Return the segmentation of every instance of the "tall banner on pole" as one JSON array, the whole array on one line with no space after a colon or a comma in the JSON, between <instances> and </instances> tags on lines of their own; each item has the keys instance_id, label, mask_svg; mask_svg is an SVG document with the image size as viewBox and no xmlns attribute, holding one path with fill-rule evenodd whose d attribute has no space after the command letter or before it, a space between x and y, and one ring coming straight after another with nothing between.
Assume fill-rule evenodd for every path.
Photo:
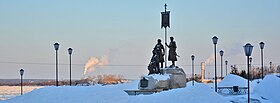
<instances>
[{"instance_id":1,"label":"tall banner on pole","mask_svg":"<svg viewBox=\"0 0 280 103\"><path fill-rule=\"evenodd\" d=\"M171 28L170 27L170 11L166 11L167 7L167 4L165 4L164 7L165 7L165 11L163 12L161 12L162 21L161 24L161 28L163 28L164 26L165 30L165 43L166 45L167 43L167 27ZM165 67L167 67L167 46L165 45L165 53L164 51L165 57Z\"/></svg>"},{"instance_id":2,"label":"tall banner on pole","mask_svg":"<svg viewBox=\"0 0 280 103\"><path fill-rule=\"evenodd\" d=\"M161 28L162 28L165 27L163 28L169 27L170 29L170 18L169 20L170 15L169 17L170 11L164 11L166 12L161 12L162 20L161 24Z\"/></svg>"}]
</instances>

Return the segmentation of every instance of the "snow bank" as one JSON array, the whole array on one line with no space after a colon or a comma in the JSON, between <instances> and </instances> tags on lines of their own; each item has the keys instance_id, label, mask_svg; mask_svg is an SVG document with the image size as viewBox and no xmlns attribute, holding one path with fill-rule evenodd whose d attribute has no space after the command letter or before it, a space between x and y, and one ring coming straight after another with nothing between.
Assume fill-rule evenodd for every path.
<instances>
[{"instance_id":1,"label":"snow bank","mask_svg":"<svg viewBox=\"0 0 280 103\"><path fill-rule=\"evenodd\" d=\"M192 81L188 81L186 84L187 87L192 86L193 86L192 83ZM202 83L199 83L195 81L194 80L194 85L198 85ZM206 84L205 83L205 85L206 85Z\"/></svg>"},{"instance_id":2,"label":"snow bank","mask_svg":"<svg viewBox=\"0 0 280 103\"><path fill-rule=\"evenodd\" d=\"M254 92L254 88L263 80L261 79L256 79L250 82L250 90L253 90Z\"/></svg>"},{"instance_id":3,"label":"snow bank","mask_svg":"<svg viewBox=\"0 0 280 103\"><path fill-rule=\"evenodd\" d=\"M190 86L185 88L175 89L149 95L128 96L123 90L128 89L132 89L137 87L137 81L133 81L131 82L122 84L101 86L100 85L92 86L75 86L47 87L41 88L25 94L8 100L0 101L0 103L228 103L229 101L225 98L211 90L209 86L205 85L206 84L195 83L195 86Z\"/></svg>"},{"instance_id":4,"label":"snow bank","mask_svg":"<svg viewBox=\"0 0 280 103\"><path fill-rule=\"evenodd\" d=\"M266 98L273 101L277 103L280 103L280 99L279 97L280 91L279 86L280 88L280 78L275 75L266 75L264 79L257 85L256 85L254 89L254 93L258 94L259 95L264 98Z\"/></svg>"},{"instance_id":5,"label":"snow bank","mask_svg":"<svg viewBox=\"0 0 280 103\"><path fill-rule=\"evenodd\" d=\"M163 91L163 92L150 95L143 95L135 96L131 96L128 102L129 103L230 103L225 98L220 95L219 95L212 90L207 85L203 84L197 84L194 86L192 86L184 88L175 89L167 91Z\"/></svg>"},{"instance_id":6,"label":"snow bank","mask_svg":"<svg viewBox=\"0 0 280 103\"><path fill-rule=\"evenodd\" d=\"M99 86L92 86L84 87L86 86L81 87L73 86L66 86L62 87L47 87L38 89L31 92L5 101L1 101L1 102L6 103L123 103L127 101L128 97L126 93L121 90L106 88Z\"/></svg>"},{"instance_id":7,"label":"snow bank","mask_svg":"<svg viewBox=\"0 0 280 103\"><path fill-rule=\"evenodd\" d=\"M0 86L0 100L4 100L12 98L18 96L16 95L20 95L20 88L22 87L18 86ZM35 89L42 88L42 86L23 86L23 93L26 93L31 91Z\"/></svg>"},{"instance_id":8,"label":"snow bank","mask_svg":"<svg viewBox=\"0 0 280 103\"><path fill-rule=\"evenodd\" d=\"M218 84L219 88L221 85L221 87L230 86L234 86L247 87L247 79L244 78L237 75L232 74L228 74L230 75L225 76L223 80L220 82Z\"/></svg>"}]
</instances>

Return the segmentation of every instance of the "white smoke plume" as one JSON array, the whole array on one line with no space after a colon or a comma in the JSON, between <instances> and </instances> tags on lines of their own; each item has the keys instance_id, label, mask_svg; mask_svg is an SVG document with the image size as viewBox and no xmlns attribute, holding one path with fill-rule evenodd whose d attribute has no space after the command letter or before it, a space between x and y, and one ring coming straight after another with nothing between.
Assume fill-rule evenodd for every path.
<instances>
[{"instance_id":1,"label":"white smoke plume","mask_svg":"<svg viewBox=\"0 0 280 103\"><path fill-rule=\"evenodd\" d=\"M205 62L205 65L208 65L213 63L215 58L214 59L214 55L213 53L210 57L209 56Z\"/></svg>"},{"instance_id":2,"label":"white smoke plume","mask_svg":"<svg viewBox=\"0 0 280 103\"><path fill-rule=\"evenodd\" d=\"M106 56L102 56L101 58L93 57L91 57L86 64L84 70L83 76L84 76L88 73L90 73L94 71L95 69L95 67L103 67L103 66L108 64L108 56L104 55Z\"/></svg>"}]
</instances>

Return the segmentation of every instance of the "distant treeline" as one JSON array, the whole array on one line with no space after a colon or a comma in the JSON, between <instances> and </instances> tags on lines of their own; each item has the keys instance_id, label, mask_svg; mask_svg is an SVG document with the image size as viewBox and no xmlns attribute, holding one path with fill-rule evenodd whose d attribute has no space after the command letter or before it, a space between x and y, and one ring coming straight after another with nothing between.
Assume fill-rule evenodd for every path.
<instances>
[{"instance_id":1,"label":"distant treeline","mask_svg":"<svg viewBox=\"0 0 280 103\"><path fill-rule=\"evenodd\" d=\"M262 71L261 67L257 67L251 66L250 71L249 79L251 80L258 79L262 78ZM268 75L266 74L280 73L280 65L276 66L272 66L270 67L264 66L263 71L263 76ZM247 69L246 70L242 70L240 71L236 65L232 65L234 66L231 66L231 72L229 73L234 74L235 74L247 79L248 79L248 75L247 71L246 73Z\"/></svg>"},{"instance_id":2,"label":"distant treeline","mask_svg":"<svg viewBox=\"0 0 280 103\"><path fill-rule=\"evenodd\" d=\"M23 85L36 86L41 86L50 85L50 83L55 82L54 80L50 79L23 79ZM0 86L20 86L20 79L0 79Z\"/></svg>"},{"instance_id":3,"label":"distant treeline","mask_svg":"<svg viewBox=\"0 0 280 103\"><path fill-rule=\"evenodd\" d=\"M110 84L116 84L126 82L129 80L123 78L125 77L121 75L117 75L109 74L107 75L105 75L89 76L87 78L83 78L79 80L72 80L72 85L86 85L103 84L103 85ZM26 86L54 86L56 85L56 81L51 79L24 79L23 81L23 85ZM20 86L20 79L0 79L0 86ZM70 85L70 81L68 80L62 80L58 82L58 85L63 86Z\"/></svg>"}]
</instances>

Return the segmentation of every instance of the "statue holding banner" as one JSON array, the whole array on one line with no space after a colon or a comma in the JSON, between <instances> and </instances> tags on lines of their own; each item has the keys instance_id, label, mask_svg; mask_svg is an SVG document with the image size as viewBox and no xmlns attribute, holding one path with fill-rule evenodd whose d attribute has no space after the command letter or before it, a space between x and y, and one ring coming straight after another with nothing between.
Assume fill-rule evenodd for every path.
<instances>
[{"instance_id":1,"label":"statue holding banner","mask_svg":"<svg viewBox=\"0 0 280 103\"><path fill-rule=\"evenodd\" d=\"M173 37L170 37L170 41L169 46L166 42L165 45L169 48L169 52L168 59L170 61L172 61L172 65L170 66L175 66L175 61L177 61L177 55L176 51L177 45L176 47L176 42L175 42Z\"/></svg>"}]
</instances>

